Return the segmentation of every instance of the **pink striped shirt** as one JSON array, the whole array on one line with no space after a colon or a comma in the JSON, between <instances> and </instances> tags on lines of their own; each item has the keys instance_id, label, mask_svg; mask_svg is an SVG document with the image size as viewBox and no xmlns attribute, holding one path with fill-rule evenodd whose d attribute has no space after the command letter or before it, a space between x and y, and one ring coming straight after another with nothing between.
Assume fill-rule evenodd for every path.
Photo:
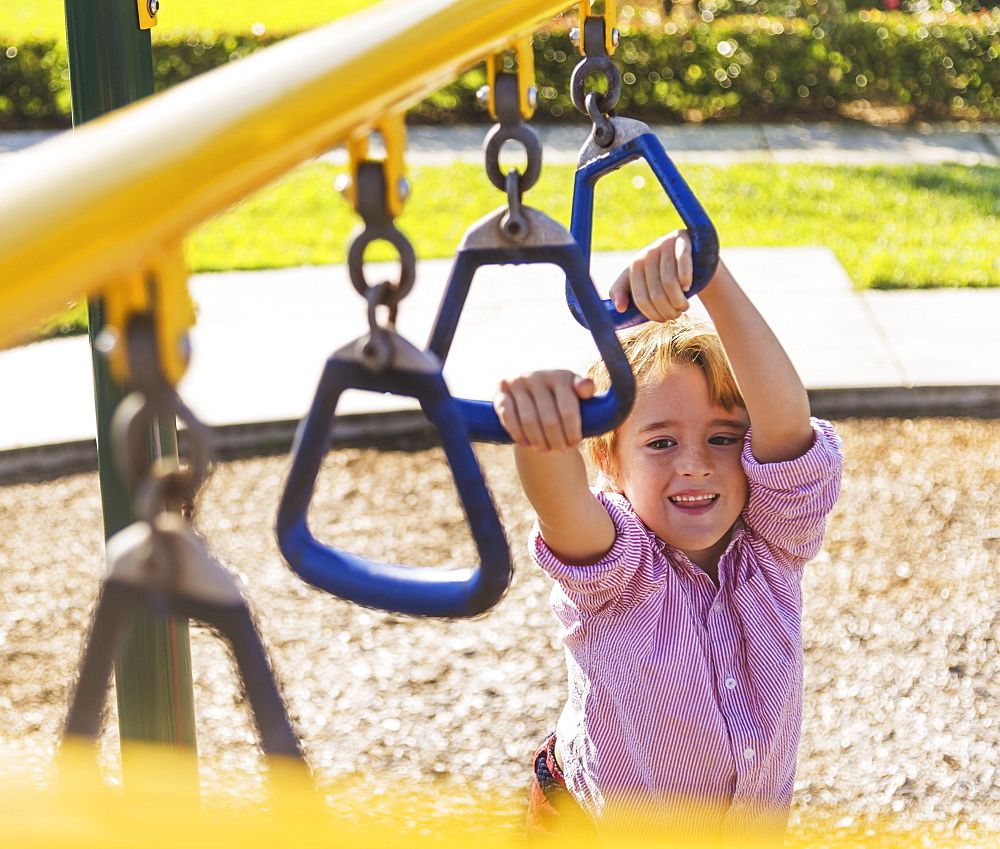
<instances>
[{"instance_id":1,"label":"pink striped shirt","mask_svg":"<svg viewBox=\"0 0 1000 849\"><path fill-rule=\"evenodd\" d=\"M801 570L820 548L826 517L839 495L841 463L840 442L829 423L814 419L815 443L805 455L788 463L760 464L751 455L749 433L741 455L751 494L719 564L719 587L681 552L654 536L621 495L598 493L617 529L616 543L600 562L585 566L564 565L548 548L536 530L531 545L536 561L557 581L551 596L569 667L569 696L557 727L568 788L608 838L633 842L666 830L738 841L748 830L779 837L786 825L793 786L802 709Z\"/></svg>"}]
</instances>

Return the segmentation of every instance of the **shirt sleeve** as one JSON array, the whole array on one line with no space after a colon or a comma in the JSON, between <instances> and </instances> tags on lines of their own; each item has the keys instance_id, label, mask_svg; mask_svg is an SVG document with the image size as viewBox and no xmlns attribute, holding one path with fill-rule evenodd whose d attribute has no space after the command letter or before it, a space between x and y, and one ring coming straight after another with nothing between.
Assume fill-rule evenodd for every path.
<instances>
[{"instance_id":1,"label":"shirt sleeve","mask_svg":"<svg viewBox=\"0 0 1000 849\"><path fill-rule=\"evenodd\" d=\"M788 558L800 565L816 555L821 545L827 516L839 497L842 467L841 441L829 422L813 418L814 443L805 454L791 461L775 463L760 463L752 455L749 432L744 443L742 459L750 487L750 496L744 515L745 524L770 547L784 552Z\"/></svg>"},{"instance_id":2,"label":"shirt sleeve","mask_svg":"<svg viewBox=\"0 0 1000 849\"><path fill-rule=\"evenodd\" d=\"M655 560L652 536L624 499L604 492L596 492L597 496L615 525L616 537L611 549L596 563L584 565L568 564L559 559L546 544L537 527L533 531L528 544L534 561L557 582L572 602L582 610L594 613L605 613L622 606L636 603L651 592L655 583L654 566Z\"/></svg>"}]
</instances>

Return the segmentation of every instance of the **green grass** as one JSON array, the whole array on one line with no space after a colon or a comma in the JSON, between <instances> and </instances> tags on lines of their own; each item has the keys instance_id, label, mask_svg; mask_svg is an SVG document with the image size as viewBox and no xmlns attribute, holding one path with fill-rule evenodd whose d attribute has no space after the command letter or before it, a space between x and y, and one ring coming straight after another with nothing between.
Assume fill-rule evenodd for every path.
<instances>
[{"instance_id":1,"label":"green grass","mask_svg":"<svg viewBox=\"0 0 1000 849\"><path fill-rule=\"evenodd\" d=\"M1000 167L943 165L861 167L745 164L727 167L685 166L682 172L715 223L723 246L825 246L832 249L858 288L904 288L1000 286ZM186 244L191 271L268 268L343 262L348 234L358 219L332 185L340 169L327 163L310 163L223 214L194 230ZM398 224L413 242L420 258L451 256L468 224L502 203L504 197L488 183L481 165L459 164L449 167L419 167L412 171L413 195ZM635 250L680 223L645 165L631 165L597 185L594 250ZM568 225L573 179L572 166L547 166L538 185L526 195L526 202ZM391 257L390 249L374 244L371 259Z\"/></svg>"},{"instance_id":2,"label":"green grass","mask_svg":"<svg viewBox=\"0 0 1000 849\"><path fill-rule=\"evenodd\" d=\"M375 4L376 0L260 0L164 0L158 19L157 31L191 27L249 33L254 24L261 23L271 32L284 33L309 29ZM0 5L0 32L23 36L65 38L64 0L4 0Z\"/></svg>"},{"instance_id":3,"label":"green grass","mask_svg":"<svg viewBox=\"0 0 1000 849\"><path fill-rule=\"evenodd\" d=\"M747 164L726 167L686 166L682 172L717 226L722 247L829 246L858 288L1000 287L1000 167L943 165L861 167ZM341 169L326 163L313 163L300 168L191 232L184 248L191 272L261 269L344 262L349 233L359 221L333 184ZM422 258L450 257L470 223L503 203L502 195L488 183L481 165L457 164L450 167L421 167L412 169L413 195L398 223ZM597 186L594 250L636 250L680 223L646 166L633 164L601 181ZM568 226L573 180L572 166L546 166L538 184L525 197L526 202ZM56 317L38 330L38 336L78 332L87 325L82 305ZM378 242L371 244L369 259L396 259L391 249Z\"/></svg>"}]
</instances>

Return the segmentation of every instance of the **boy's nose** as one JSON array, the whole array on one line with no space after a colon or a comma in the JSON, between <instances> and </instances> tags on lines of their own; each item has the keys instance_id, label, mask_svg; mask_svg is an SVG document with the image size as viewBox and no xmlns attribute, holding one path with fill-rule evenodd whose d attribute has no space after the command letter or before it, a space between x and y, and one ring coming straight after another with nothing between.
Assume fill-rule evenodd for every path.
<instances>
[{"instance_id":1,"label":"boy's nose","mask_svg":"<svg viewBox=\"0 0 1000 849\"><path fill-rule=\"evenodd\" d=\"M709 452L701 446L691 446L684 450L678 459L678 472L683 475L691 477L708 477L712 472L713 467Z\"/></svg>"}]
</instances>

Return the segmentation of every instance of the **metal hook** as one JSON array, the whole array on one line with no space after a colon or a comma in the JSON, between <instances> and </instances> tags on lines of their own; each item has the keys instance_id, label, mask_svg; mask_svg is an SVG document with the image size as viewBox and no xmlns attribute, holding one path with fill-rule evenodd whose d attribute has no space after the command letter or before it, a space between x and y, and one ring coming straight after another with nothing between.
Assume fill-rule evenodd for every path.
<instances>
[{"instance_id":1,"label":"metal hook","mask_svg":"<svg viewBox=\"0 0 1000 849\"><path fill-rule=\"evenodd\" d=\"M507 173L506 184L506 192L508 200L507 212L501 220L500 226L505 236L511 241L517 243L523 242L530 235L530 222L523 212L522 201L521 176L514 168Z\"/></svg>"},{"instance_id":2,"label":"metal hook","mask_svg":"<svg viewBox=\"0 0 1000 849\"><path fill-rule=\"evenodd\" d=\"M584 56L574 68L571 77L571 99L578 110L584 114L593 115L587 103L586 80L591 75L600 74L606 79L607 91L597 95L595 106L604 115L612 115L620 97L622 80L620 71L612 60L606 47L606 23L604 17L586 17L583 26L583 50Z\"/></svg>"},{"instance_id":3,"label":"metal hook","mask_svg":"<svg viewBox=\"0 0 1000 849\"><path fill-rule=\"evenodd\" d=\"M486 173L492 184L502 191L506 191L506 177L501 168L499 159L501 149L507 141L517 141L524 147L527 157L525 170L521 176L520 184L522 193L528 191L536 184L541 172L542 147L538 137L528 125L522 124L511 126L496 124L491 127L484 140Z\"/></svg>"},{"instance_id":4,"label":"metal hook","mask_svg":"<svg viewBox=\"0 0 1000 849\"><path fill-rule=\"evenodd\" d=\"M392 339L396 334L388 332L394 329L397 311L398 299L395 295L396 288L389 282L384 282L367 290L369 333L357 341L361 360L371 371L378 373L383 371L392 364L394 357ZM378 309L381 305L388 308L388 320L385 326L378 322Z\"/></svg>"},{"instance_id":5,"label":"metal hook","mask_svg":"<svg viewBox=\"0 0 1000 849\"><path fill-rule=\"evenodd\" d=\"M173 385L168 382L159 368L157 347L153 321L148 315L137 315L132 318L126 330L126 341L136 389L121 402L112 419L112 436L119 466L134 486L151 472L148 456L148 439L150 431L161 419L172 419L180 422L187 430L187 466L182 468L176 461L159 460L154 465L164 477L168 469L170 473L169 492L180 501L191 502L207 476L211 460L211 436L209 430L180 399Z\"/></svg>"},{"instance_id":6,"label":"metal hook","mask_svg":"<svg viewBox=\"0 0 1000 849\"><path fill-rule=\"evenodd\" d=\"M520 190L522 194L532 188L540 177L542 157L542 146L532 128L523 122L518 105L517 77L512 74L497 74L495 90L496 109L500 122L492 126L484 139L485 166L488 178L496 188L506 192L507 179L500 166L500 155L503 145L508 141L517 141L524 147L527 159L525 169L520 179Z\"/></svg>"},{"instance_id":7,"label":"metal hook","mask_svg":"<svg viewBox=\"0 0 1000 849\"><path fill-rule=\"evenodd\" d=\"M586 95L586 108L593 122L593 126L590 138L601 148L608 148L612 146L615 140L616 133L613 121L602 112L599 104L601 97L597 92L591 92Z\"/></svg>"},{"instance_id":8,"label":"metal hook","mask_svg":"<svg viewBox=\"0 0 1000 849\"><path fill-rule=\"evenodd\" d=\"M354 230L349 241L347 263L351 281L358 293L367 298L369 290L373 288L366 280L364 270L364 252L373 241L381 240L389 243L398 251L400 266L400 279L392 288L392 293L383 296L383 303L396 307L399 301L408 295L415 281L416 269L416 256L412 245L403 233L396 227L386 203L385 188L385 166L383 162L367 161L359 164L357 183L357 208L364 224Z\"/></svg>"}]
</instances>

